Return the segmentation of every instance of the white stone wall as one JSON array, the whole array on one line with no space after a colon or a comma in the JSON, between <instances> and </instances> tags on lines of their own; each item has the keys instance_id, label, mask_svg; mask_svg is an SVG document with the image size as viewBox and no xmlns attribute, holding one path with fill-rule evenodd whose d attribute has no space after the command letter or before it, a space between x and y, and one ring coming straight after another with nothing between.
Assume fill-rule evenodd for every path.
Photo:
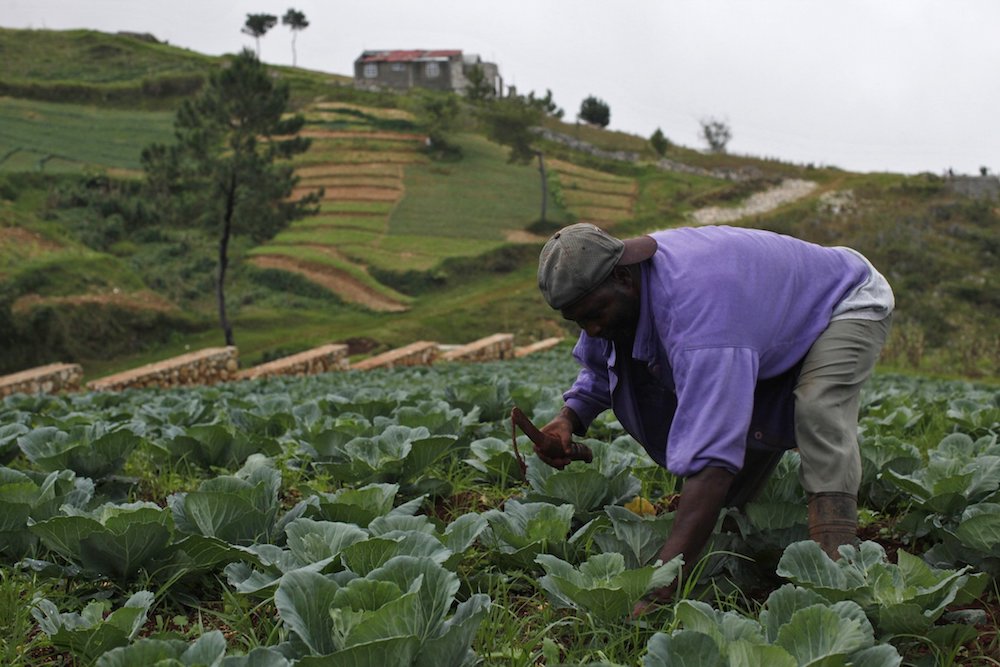
<instances>
[{"instance_id":1,"label":"white stone wall","mask_svg":"<svg viewBox=\"0 0 1000 667\"><path fill-rule=\"evenodd\" d=\"M352 365L351 370L370 370L376 368L390 368L401 366L432 365L438 357L439 349L437 342L419 341L363 360Z\"/></svg>"},{"instance_id":2,"label":"white stone wall","mask_svg":"<svg viewBox=\"0 0 1000 667\"><path fill-rule=\"evenodd\" d=\"M156 387L163 388L194 385L209 385L236 379L238 372L238 348L231 346L220 348L209 348L143 366L121 373L96 380L87 384L88 389L95 391L113 391L131 388Z\"/></svg>"},{"instance_id":3,"label":"white stone wall","mask_svg":"<svg viewBox=\"0 0 1000 667\"><path fill-rule=\"evenodd\" d=\"M513 334L505 333L498 333L448 351L441 356L442 361L469 361L473 362L502 360L514 358Z\"/></svg>"},{"instance_id":4,"label":"white stone wall","mask_svg":"<svg viewBox=\"0 0 1000 667\"><path fill-rule=\"evenodd\" d=\"M81 366L77 364L55 363L44 366L30 369L9 375L0 377L0 398L17 393L31 394L44 393L56 393L72 391L78 391L81 385L83 374Z\"/></svg>"},{"instance_id":5,"label":"white stone wall","mask_svg":"<svg viewBox=\"0 0 1000 667\"><path fill-rule=\"evenodd\" d=\"M347 370L348 366L347 351L347 345L339 344L329 344L323 346L285 357L247 369L238 373L235 379L240 380L250 380L262 377L279 376L300 376Z\"/></svg>"}]
</instances>

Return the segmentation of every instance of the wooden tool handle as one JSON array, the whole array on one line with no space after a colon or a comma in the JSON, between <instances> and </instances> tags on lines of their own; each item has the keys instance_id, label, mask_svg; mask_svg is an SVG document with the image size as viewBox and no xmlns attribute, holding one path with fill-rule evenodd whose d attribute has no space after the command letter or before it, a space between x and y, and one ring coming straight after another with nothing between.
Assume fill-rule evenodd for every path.
<instances>
[{"instance_id":1,"label":"wooden tool handle","mask_svg":"<svg viewBox=\"0 0 1000 667\"><path fill-rule=\"evenodd\" d=\"M546 452L551 456L558 457L568 456L570 460L580 460L588 463L592 462L593 454L588 446L575 442L571 442L569 452L565 452L559 439L543 432L537 428L525 414L516 405L511 412L512 422L523 431L532 442L540 449Z\"/></svg>"}]
</instances>

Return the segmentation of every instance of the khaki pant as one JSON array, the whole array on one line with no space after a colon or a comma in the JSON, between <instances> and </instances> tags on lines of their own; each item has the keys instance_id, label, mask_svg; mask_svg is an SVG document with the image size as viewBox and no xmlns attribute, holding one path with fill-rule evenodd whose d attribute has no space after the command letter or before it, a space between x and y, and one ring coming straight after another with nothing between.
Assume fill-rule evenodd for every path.
<instances>
[{"instance_id":1,"label":"khaki pant","mask_svg":"<svg viewBox=\"0 0 1000 667\"><path fill-rule=\"evenodd\" d=\"M795 433L801 459L800 482L807 493L836 492L857 494L861 477L861 462L857 431L861 387L870 376L888 335L891 316L879 321L844 319L831 322L806 355L795 390Z\"/></svg>"}]
</instances>

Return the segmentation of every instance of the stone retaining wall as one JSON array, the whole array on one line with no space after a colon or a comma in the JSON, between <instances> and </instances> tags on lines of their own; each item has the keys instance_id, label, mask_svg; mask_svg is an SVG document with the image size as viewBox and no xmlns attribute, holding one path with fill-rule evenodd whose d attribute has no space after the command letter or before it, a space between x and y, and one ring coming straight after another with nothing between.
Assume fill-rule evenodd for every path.
<instances>
[{"instance_id":1,"label":"stone retaining wall","mask_svg":"<svg viewBox=\"0 0 1000 667\"><path fill-rule=\"evenodd\" d=\"M548 350L558 345L564 339L561 337L551 337L534 343L529 345L515 348L514 355L517 359L537 352Z\"/></svg>"},{"instance_id":2,"label":"stone retaining wall","mask_svg":"<svg viewBox=\"0 0 1000 667\"><path fill-rule=\"evenodd\" d=\"M282 376L300 376L347 370L349 365L347 357L348 345L338 344L329 344L285 357L241 371L236 375L235 380L251 380L263 377Z\"/></svg>"},{"instance_id":3,"label":"stone retaining wall","mask_svg":"<svg viewBox=\"0 0 1000 667\"><path fill-rule=\"evenodd\" d=\"M509 359L514 357L513 334L505 333L499 333L450 350L441 355L441 361L470 361L477 362Z\"/></svg>"},{"instance_id":4,"label":"stone retaining wall","mask_svg":"<svg viewBox=\"0 0 1000 667\"><path fill-rule=\"evenodd\" d=\"M17 393L31 394L76 391L80 389L83 373L81 366L77 364L55 363L30 369L9 375L0 377L0 398Z\"/></svg>"},{"instance_id":5,"label":"stone retaining wall","mask_svg":"<svg viewBox=\"0 0 1000 667\"><path fill-rule=\"evenodd\" d=\"M235 379L238 371L238 351L236 347L224 347L222 348L209 348L153 363L93 381L87 384L88 389L95 391L113 391L131 388L154 387L164 388L180 386L215 384Z\"/></svg>"},{"instance_id":6,"label":"stone retaining wall","mask_svg":"<svg viewBox=\"0 0 1000 667\"><path fill-rule=\"evenodd\" d=\"M439 355L438 343L426 341L419 341L363 360L351 365L351 370L370 370L376 368L392 368L400 366L432 365Z\"/></svg>"}]
</instances>

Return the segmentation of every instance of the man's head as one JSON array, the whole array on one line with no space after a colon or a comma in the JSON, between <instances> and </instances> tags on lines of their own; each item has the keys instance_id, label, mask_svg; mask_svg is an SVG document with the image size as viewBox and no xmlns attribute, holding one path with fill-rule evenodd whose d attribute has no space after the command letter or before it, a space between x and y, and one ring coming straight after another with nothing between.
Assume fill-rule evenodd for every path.
<instances>
[{"instance_id":1,"label":"man's head","mask_svg":"<svg viewBox=\"0 0 1000 667\"><path fill-rule=\"evenodd\" d=\"M611 339L618 339L633 332L638 315L638 276L630 267L651 257L656 249L656 242L649 236L620 240L589 223L578 223L564 228L552 236L544 246L539 259L538 278L539 288L550 306L561 311L564 317L575 321L590 335Z\"/></svg>"}]
</instances>

